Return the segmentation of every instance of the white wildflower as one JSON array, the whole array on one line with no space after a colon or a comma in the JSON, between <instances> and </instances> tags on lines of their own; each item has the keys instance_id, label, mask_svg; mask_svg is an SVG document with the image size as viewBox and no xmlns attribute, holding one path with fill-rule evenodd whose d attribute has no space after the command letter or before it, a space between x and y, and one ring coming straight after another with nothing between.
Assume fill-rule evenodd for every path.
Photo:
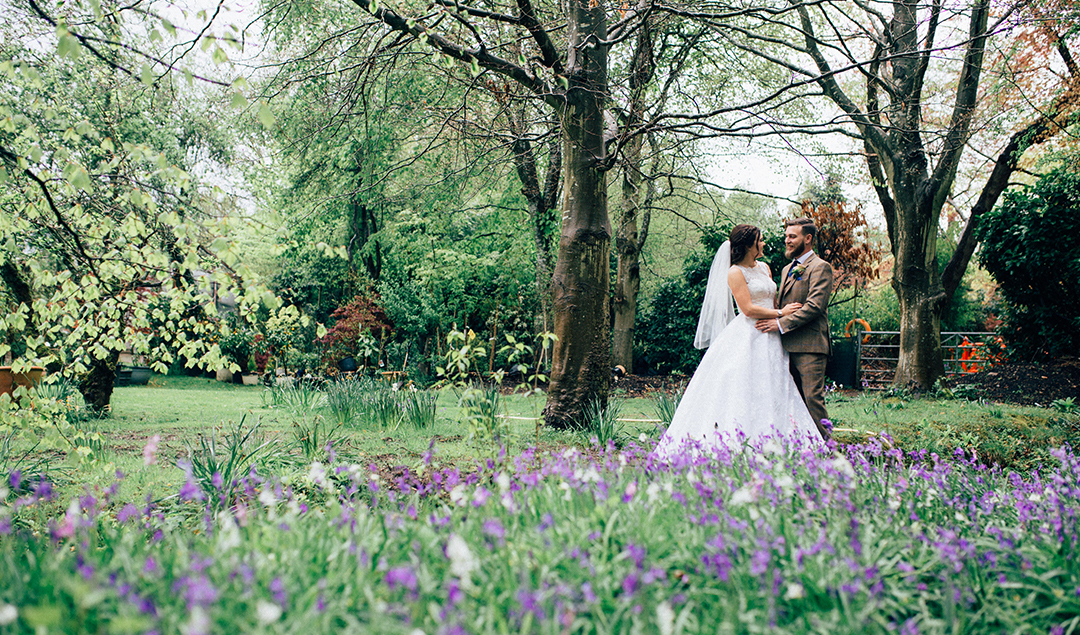
<instances>
[{"instance_id":1,"label":"white wildflower","mask_svg":"<svg viewBox=\"0 0 1080 635\"><path fill-rule=\"evenodd\" d=\"M0 626L5 626L14 623L18 616L18 610L14 605L8 604L0 605Z\"/></svg>"},{"instance_id":2,"label":"white wildflower","mask_svg":"<svg viewBox=\"0 0 1080 635\"><path fill-rule=\"evenodd\" d=\"M902 499L897 490L893 487L889 487L887 491L887 504L889 508L894 511L899 510L902 504Z\"/></svg>"},{"instance_id":3,"label":"white wildflower","mask_svg":"<svg viewBox=\"0 0 1080 635\"><path fill-rule=\"evenodd\" d=\"M657 499L659 495L661 488L658 483L653 482L647 487L646 492L647 497L649 504L653 504Z\"/></svg>"},{"instance_id":4,"label":"white wildflower","mask_svg":"<svg viewBox=\"0 0 1080 635\"><path fill-rule=\"evenodd\" d=\"M209 633L211 623L210 618L206 610L200 606L195 606L192 610L190 620L181 627L181 632L185 635L203 635Z\"/></svg>"},{"instance_id":5,"label":"white wildflower","mask_svg":"<svg viewBox=\"0 0 1080 635\"><path fill-rule=\"evenodd\" d=\"M506 492L509 488L511 483L509 475L505 472L500 472L496 478L496 484L498 485L500 492Z\"/></svg>"},{"instance_id":6,"label":"white wildflower","mask_svg":"<svg viewBox=\"0 0 1080 635\"><path fill-rule=\"evenodd\" d=\"M789 492L795 488L795 480L788 474L783 474L775 478L775 483L779 488L785 492Z\"/></svg>"},{"instance_id":7,"label":"white wildflower","mask_svg":"<svg viewBox=\"0 0 1080 635\"><path fill-rule=\"evenodd\" d=\"M783 446L775 438L770 438L763 444L761 449L764 454L783 454Z\"/></svg>"},{"instance_id":8,"label":"white wildflower","mask_svg":"<svg viewBox=\"0 0 1080 635\"><path fill-rule=\"evenodd\" d=\"M419 628L414 628L414 629L410 631L408 635L426 635L425 631Z\"/></svg>"},{"instance_id":9,"label":"white wildflower","mask_svg":"<svg viewBox=\"0 0 1080 635\"><path fill-rule=\"evenodd\" d=\"M843 474L851 478L855 478L855 471L850 461L844 455L836 455L830 462L831 466L838 472Z\"/></svg>"},{"instance_id":10,"label":"white wildflower","mask_svg":"<svg viewBox=\"0 0 1080 635\"><path fill-rule=\"evenodd\" d=\"M281 618L283 612L279 605L264 599L258 599L256 606L256 615L257 619L261 624L266 625L275 622Z\"/></svg>"},{"instance_id":11,"label":"white wildflower","mask_svg":"<svg viewBox=\"0 0 1080 635\"><path fill-rule=\"evenodd\" d=\"M310 466L307 477L314 484L320 487L325 487L326 483L326 472L325 468L321 462L315 461Z\"/></svg>"},{"instance_id":12,"label":"white wildflower","mask_svg":"<svg viewBox=\"0 0 1080 635\"><path fill-rule=\"evenodd\" d=\"M446 549L446 554L450 562L450 570L452 574L460 578L465 579L469 578L471 573L478 568L478 563L465 540L456 534L451 534Z\"/></svg>"},{"instance_id":13,"label":"white wildflower","mask_svg":"<svg viewBox=\"0 0 1080 635\"><path fill-rule=\"evenodd\" d=\"M695 470L691 469L692 470L688 470L685 476L688 483L693 484L699 482L700 478Z\"/></svg>"},{"instance_id":14,"label":"white wildflower","mask_svg":"<svg viewBox=\"0 0 1080 635\"><path fill-rule=\"evenodd\" d=\"M661 635L672 635L674 632L674 626L675 614L671 606L666 600L657 605L656 610L656 617L658 629Z\"/></svg>"},{"instance_id":15,"label":"white wildflower","mask_svg":"<svg viewBox=\"0 0 1080 635\"><path fill-rule=\"evenodd\" d=\"M268 486L264 488L260 493L258 499L264 506L269 507L275 506L277 502L277 498L273 488Z\"/></svg>"},{"instance_id":16,"label":"white wildflower","mask_svg":"<svg viewBox=\"0 0 1080 635\"><path fill-rule=\"evenodd\" d=\"M754 502L757 498L757 494L756 489L748 485L741 487L734 492L730 500L730 505L735 506L740 506Z\"/></svg>"},{"instance_id":17,"label":"white wildflower","mask_svg":"<svg viewBox=\"0 0 1080 635\"><path fill-rule=\"evenodd\" d=\"M217 536L217 546L223 551L228 551L240 546L242 544L242 540L238 526L232 514L227 510L223 510L216 514L217 522L219 529Z\"/></svg>"},{"instance_id":18,"label":"white wildflower","mask_svg":"<svg viewBox=\"0 0 1080 635\"><path fill-rule=\"evenodd\" d=\"M465 490L464 484L459 484L450 490L449 496L452 503L457 506L463 505L466 501Z\"/></svg>"},{"instance_id":19,"label":"white wildflower","mask_svg":"<svg viewBox=\"0 0 1080 635\"><path fill-rule=\"evenodd\" d=\"M805 597L805 589L799 582L789 583L786 588L784 598L786 600L800 599Z\"/></svg>"}]
</instances>

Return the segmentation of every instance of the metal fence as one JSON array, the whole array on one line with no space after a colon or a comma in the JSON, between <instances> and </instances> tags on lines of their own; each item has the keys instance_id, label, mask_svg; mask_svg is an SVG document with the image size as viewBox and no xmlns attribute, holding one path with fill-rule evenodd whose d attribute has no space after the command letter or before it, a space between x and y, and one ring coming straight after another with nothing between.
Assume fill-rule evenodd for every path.
<instances>
[{"instance_id":1,"label":"metal fence","mask_svg":"<svg viewBox=\"0 0 1080 635\"><path fill-rule=\"evenodd\" d=\"M890 385L894 378L899 355L899 341L900 335L898 331L865 331L855 338L855 353L856 374L859 384L870 389L881 389ZM941 332L941 339L946 375L951 376L969 374L979 371L991 363L999 363L1003 361L1000 338L994 332Z\"/></svg>"}]
</instances>

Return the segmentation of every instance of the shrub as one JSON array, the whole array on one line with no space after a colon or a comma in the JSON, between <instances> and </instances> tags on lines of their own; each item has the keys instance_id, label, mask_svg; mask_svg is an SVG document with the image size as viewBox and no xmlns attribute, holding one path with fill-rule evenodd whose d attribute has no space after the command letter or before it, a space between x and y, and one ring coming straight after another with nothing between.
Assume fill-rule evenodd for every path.
<instances>
[{"instance_id":1,"label":"shrub","mask_svg":"<svg viewBox=\"0 0 1080 635\"><path fill-rule=\"evenodd\" d=\"M1005 301L1002 331L1012 348L1025 358L1038 359L1080 353L1080 244L1074 238L1080 234L1080 201L1076 194L1080 189L1080 173L1062 166L1044 175L1032 186L1006 192L1000 205L985 214L978 225L981 243L980 262L993 276Z\"/></svg>"},{"instance_id":2,"label":"shrub","mask_svg":"<svg viewBox=\"0 0 1080 635\"><path fill-rule=\"evenodd\" d=\"M334 363L348 356L356 356L358 362L364 363L369 356L379 350L372 345L383 339L394 326L379 303L379 295L372 293L367 296L357 296L347 304L334 310L330 317L334 323L329 330L319 341L323 348L324 361Z\"/></svg>"}]
</instances>

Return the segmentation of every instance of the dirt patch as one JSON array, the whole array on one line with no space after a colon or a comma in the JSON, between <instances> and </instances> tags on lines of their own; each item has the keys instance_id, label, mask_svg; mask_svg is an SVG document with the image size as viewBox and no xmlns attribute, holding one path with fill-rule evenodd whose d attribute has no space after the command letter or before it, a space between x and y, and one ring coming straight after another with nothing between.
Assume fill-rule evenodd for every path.
<instances>
[{"instance_id":1,"label":"dirt patch","mask_svg":"<svg viewBox=\"0 0 1080 635\"><path fill-rule=\"evenodd\" d=\"M1010 363L996 366L978 373L952 380L954 386L968 385L981 397L989 400L1024 405L1036 405L1045 406L1056 400L1071 398L1080 401L1080 358L1062 358L1046 364L1016 364Z\"/></svg>"},{"instance_id":2,"label":"dirt patch","mask_svg":"<svg viewBox=\"0 0 1080 635\"><path fill-rule=\"evenodd\" d=\"M611 385L611 392L633 398L648 397L657 392L665 392L670 394L682 389L689 380L689 376L674 374L671 375L653 376L626 375L613 377Z\"/></svg>"}]
</instances>

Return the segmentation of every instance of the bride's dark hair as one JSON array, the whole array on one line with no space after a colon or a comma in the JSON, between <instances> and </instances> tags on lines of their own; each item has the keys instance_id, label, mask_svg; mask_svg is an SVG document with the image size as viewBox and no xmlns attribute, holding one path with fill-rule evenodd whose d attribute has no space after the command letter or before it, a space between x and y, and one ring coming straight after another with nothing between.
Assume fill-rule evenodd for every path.
<instances>
[{"instance_id":1,"label":"bride's dark hair","mask_svg":"<svg viewBox=\"0 0 1080 635\"><path fill-rule=\"evenodd\" d=\"M731 244L731 263L736 264L742 261L749 249L755 245L761 235L760 230L756 227L751 225L742 224L734 226L728 238Z\"/></svg>"}]
</instances>

